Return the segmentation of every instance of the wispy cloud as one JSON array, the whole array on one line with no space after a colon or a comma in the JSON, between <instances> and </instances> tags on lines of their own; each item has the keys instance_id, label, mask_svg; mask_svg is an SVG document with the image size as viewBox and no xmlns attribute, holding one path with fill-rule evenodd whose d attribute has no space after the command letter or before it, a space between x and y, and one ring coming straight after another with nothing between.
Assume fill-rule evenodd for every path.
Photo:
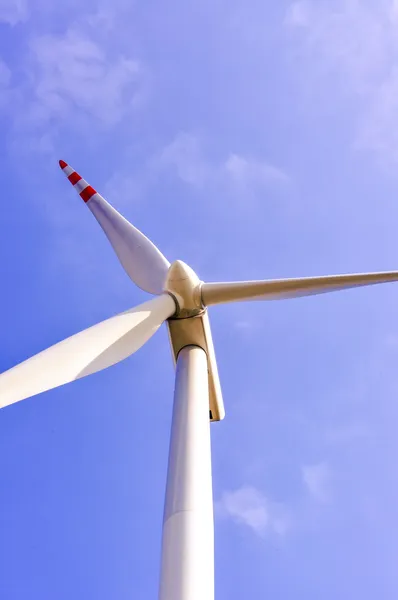
<instances>
[{"instance_id":1,"label":"wispy cloud","mask_svg":"<svg viewBox=\"0 0 398 600\"><path fill-rule=\"evenodd\" d=\"M331 499L331 475L329 466L323 462L316 464L302 466L302 479L311 497L315 500L321 503L328 503Z\"/></svg>"},{"instance_id":2,"label":"wispy cloud","mask_svg":"<svg viewBox=\"0 0 398 600\"><path fill-rule=\"evenodd\" d=\"M280 169L266 162L248 158L238 154L230 154L224 163L223 168L228 176L230 176L233 182L241 186L245 186L249 183L256 185L268 185L274 183L285 183L289 180L286 173Z\"/></svg>"},{"instance_id":3,"label":"wispy cloud","mask_svg":"<svg viewBox=\"0 0 398 600\"><path fill-rule=\"evenodd\" d=\"M270 533L282 536L287 532L289 526L288 521L283 509L280 505L271 502L261 491L254 487L245 485L234 491L225 491L216 506L218 513L222 516L231 518L235 522L239 524L244 525L250 529L261 538Z\"/></svg>"},{"instance_id":4,"label":"wispy cloud","mask_svg":"<svg viewBox=\"0 0 398 600\"><path fill-rule=\"evenodd\" d=\"M8 110L9 106L11 105L12 101L14 95L11 86L12 74L11 70L5 61L0 58L0 108L1 112Z\"/></svg>"},{"instance_id":5,"label":"wispy cloud","mask_svg":"<svg viewBox=\"0 0 398 600\"><path fill-rule=\"evenodd\" d=\"M312 79L314 89L323 89L319 81L333 83L332 97L354 95L356 99L356 134L353 143L353 148L371 151L384 162L396 163L398 159L398 138L395 125L398 118L398 38L396 34L398 19L398 9L396 0L385 0L369 2L360 2L356 0L321 3L310 0L300 0L291 4L286 14L285 24L289 30L295 34L299 49L300 71L306 75L305 86L309 85L308 76Z\"/></svg>"},{"instance_id":6,"label":"wispy cloud","mask_svg":"<svg viewBox=\"0 0 398 600\"><path fill-rule=\"evenodd\" d=\"M204 157L201 145L199 139L191 133L181 132L167 145L161 150L158 161L158 165L172 168L176 174L183 182L194 185L204 185L213 174L213 170Z\"/></svg>"},{"instance_id":7,"label":"wispy cloud","mask_svg":"<svg viewBox=\"0 0 398 600\"><path fill-rule=\"evenodd\" d=\"M145 175L134 173L133 174L122 171L116 171L106 183L103 190L101 192L108 201L112 203L116 203L120 208L125 204L140 203L145 195L145 185L146 187Z\"/></svg>"},{"instance_id":8,"label":"wispy cloud","mask_svg":"<svg viewBox=\"0 0 398 600\"><path fill-rule=\"evenodd\" d=\"M0 58L0 87L3 88L8 87L9 84L11 79L11 72L9 68L6 63L2 60Z\"/></svg>"},{"instance_id":9,"label":"wispy cloud","mask_svg":"<svg viewBox=\"0 0 398 600\"><path fill-rule=\"evenodd\" d=\"M324 437L325 441L332 444L347 444L368 438L371 436L371 430L367 424L359 422L338 426L331 428L325 432Z\"/></svg>"},{"instance_id":10,"label":"wispy cloud","mask_svg":"<svg viewBox=\"0 0 398 600\"><path fill-rule=\"evenodd\" d=\"M111 59L102 48L87 35L75 29L69 29L64 35L47 35L36 37L31 41L32 89L34 96L31 117L38 120L61 119L71 116L76 109L93 116L105 124L112 124L120 119L128 108L132 106L141 67L137 61L123 57Z\"/></svg>"},{"instance_id":11,"label":"wispy cloud","mask_svg":"<svg viewBox=\"0 0 398 600\"><path fill-rule=\"evenodd\" d=\"M349 76L344 82L347 87L358 91L367 88L372 77L377 77L390 61L388 50L389 42L384 37L391 32L391 15L389 2L359 2L355 0L320 3L313 0L300 0L291 4L286 14L285 24L299 34L304 45L303 50L308 54L303 54L312 65L322 68L325 74Z\"/></svg>"},{"instance_id":12,"label":"wispy cloud","mask_svg":"<svg viewBox=\"0 0 398 600\"><path fill-rule=\"evenodd\" d=\"M236 153L229 153L224 160L216 162L209 159L206 155L201 139L193 134L186 132L180 132L169 144L164 147L154 163L159 168L167 167L173 169L178 178L184 182L196 186L203 186L208 184L219 185L227 185L240 188L256 187L285 184L289 181L288 175L281 169L269 163L263 159L255 158Z\"/></svg>"},{"instance_id":13,"label":"wispy cloud","mask_svg":"<svg viewBox=\"0 0 398 600\"><path fill-rule=\"evenodd\" d=\"M25 20L28 15L27 5L26 0L0 0L0 22L3 22L13 26L20 22Z\"/></svg>"},{"instance_id":14,"label":"wispy cloud","mask_svg":"<svg viewBox=\"0 0 398 600\"><path fill-rule=\"evenodd\" d=\"M146 71L141 62L131 55L116 51L102 41L98 31L98 21L101 17L98 13L72 20L62 32L37 33L33 30L26 46L16 53L13 60L13 76L11 80L9 71L1 62L0 67L0 85L8 82L8 94L13 102L2 102L3 109L5 108L12 134L12 147L19 149L51 152L58 134L68 128L83 136L94 125L108 129L123 120L141 105L146 92ZM22 136L24 143L18 143Z\"/></svg>"},{"instance_id":15,"label":"wispy cloud","mask_svg":"<svg viewBox=\"0 0 398 600\"><path fill-rule=\"evenodd\" d=\"M252 329L257 329L258 325L252 321L248 319L241 319L233 322L233 327L241 332L242 334L251 332L254 330Z\"/></svg>"}]
</instances>

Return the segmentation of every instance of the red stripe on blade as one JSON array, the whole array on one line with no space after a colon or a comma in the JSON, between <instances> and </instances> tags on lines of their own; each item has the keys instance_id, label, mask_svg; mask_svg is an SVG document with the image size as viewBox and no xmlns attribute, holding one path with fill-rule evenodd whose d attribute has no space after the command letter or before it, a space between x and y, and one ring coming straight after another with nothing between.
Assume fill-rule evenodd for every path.
<instances>
[{"instance_id":1,"label":"red stripe on blade","mask_svg":"<svg viewBox=\"0 0 398 600\"><path fill-rule=\"evenodd\" d=\"M59 164L61 169L63 169L68 166L66 162L62 160L59 160Z\"/></svg>"},{"instance_id":2,"label":"red stripe on blade","mask_svg":"<svg viewBox=\"0 0 398 600\"><path fill-rule=\"evenodd\" d=\"M84 202L88 202L91 198L91 197L97 193L96 190L89 185L81 192L80 191L80 195Z\"/></svg>"},{"instance_id":3,"label":"red stripe on blade","mask_svg":"<svg viewBox=\"0 0 398 600\"><path fill-rule=\"evenodd\" d=\"M82 179L80 175L76 172L74 171L68 176L68 180L74 185L79 181Z\"/></svg>"}]
</instances>

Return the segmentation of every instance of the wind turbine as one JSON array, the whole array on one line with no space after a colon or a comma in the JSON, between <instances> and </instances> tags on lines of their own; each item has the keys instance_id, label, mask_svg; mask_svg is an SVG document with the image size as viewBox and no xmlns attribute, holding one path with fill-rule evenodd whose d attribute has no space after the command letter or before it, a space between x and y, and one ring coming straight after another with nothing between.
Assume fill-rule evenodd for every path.
<instances>
[{"instance_id":1,"label":"wind turbine","mask_svg":"<svg viewBox=\"0 0 398 600\"><path fill-rule=\"evenodd\" d=\"M222 420L225 414L207 311L209 305L238 301L282 299L317 294L398 280L398 271L277 280L205 283L182 261L169 262L151 241L125 219L75 171L65 161L60 161L60 167L95 217L108 238L126 272L135 284L155 298L89 328L52 346L0 375L0 408L106 368L126 358L138 350L166 321L176 370L173 414L163 526L161 572L159 590L159 600L211 600L214 596L214 546L210 432L210 422Z\"/></svg>"}]
</instances>

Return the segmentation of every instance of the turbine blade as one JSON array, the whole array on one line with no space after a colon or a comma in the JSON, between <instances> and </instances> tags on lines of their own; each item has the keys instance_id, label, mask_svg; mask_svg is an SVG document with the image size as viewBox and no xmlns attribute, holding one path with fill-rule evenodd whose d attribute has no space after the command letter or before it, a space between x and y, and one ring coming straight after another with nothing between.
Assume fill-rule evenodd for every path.
<instances>
[{"instance_id":1,"label":"turbine blade","mask_svg":"<svg viewBox=\"0 0 398 600\"><path fill-rule=\"evenodd\" d=\"M60 159L59 163L61 168L73 186L87 205L107 236L125 270L134 283L145 291L154 294L162 293L168 269L170 264L160 251L147 237L131 224L119 213L71 167L65 162Z\"/></svg>"},{"instance_id":2,"label":"turbine blade","mask_svg":"<svg viewBox=\"0 0 398 600\"><path fill-rule=\"evenodd\" d=\"M126 358L138 350L157 330L164 321L174 314L176 307L173 299L166 293L136 307L97 324L52 346L0 375L0 408L104 369Z\"/></svg>"},{"instance_id":3,"label":"turbine blade","mask_svg":"<svg viewBox=\"0 0 398 600\"><path fill-rule=\"evenodd\" d=\"M360 274L337 275L292 279L214 283L204 283L201 288L202 300L204 306L238 301L287 299L336 291L357 287L398 281L398 271L386 272Z\"/></svg>"}]
</instances>

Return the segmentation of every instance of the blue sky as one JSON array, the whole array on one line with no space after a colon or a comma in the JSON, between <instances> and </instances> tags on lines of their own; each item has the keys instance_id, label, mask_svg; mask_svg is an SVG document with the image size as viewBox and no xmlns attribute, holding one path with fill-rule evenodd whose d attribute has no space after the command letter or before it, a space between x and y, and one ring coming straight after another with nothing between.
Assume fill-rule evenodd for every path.
<instances>
[{"instance_id":1,"label":"blue sky","mask_svg":"<svg viewBox=\"0 0 398 600\"><path fill-rule=\"evenodd\" d=\"M65 180L56 162L62 157L159 246L169 260L185 259L204 280L252 279L398 269L398 2L387 0L212 1L95 1L0 0L0 133L2 197L2 233L0 243L2 337L0 367L2 371L59 340L148 299L125 275L98 225ZM393 284L283 302L239 304L213 308L210 313L226 409L226 421L212 425L216 542L216 598L232 600L250 598L395 599L398 595L396 516L398 498L397 451L398 288ZM173 368L164 328L129 360L100 373L0 411L0 596L3 600L156 598L161 528L173 390Z\"/></svg>"}]
</instances>

